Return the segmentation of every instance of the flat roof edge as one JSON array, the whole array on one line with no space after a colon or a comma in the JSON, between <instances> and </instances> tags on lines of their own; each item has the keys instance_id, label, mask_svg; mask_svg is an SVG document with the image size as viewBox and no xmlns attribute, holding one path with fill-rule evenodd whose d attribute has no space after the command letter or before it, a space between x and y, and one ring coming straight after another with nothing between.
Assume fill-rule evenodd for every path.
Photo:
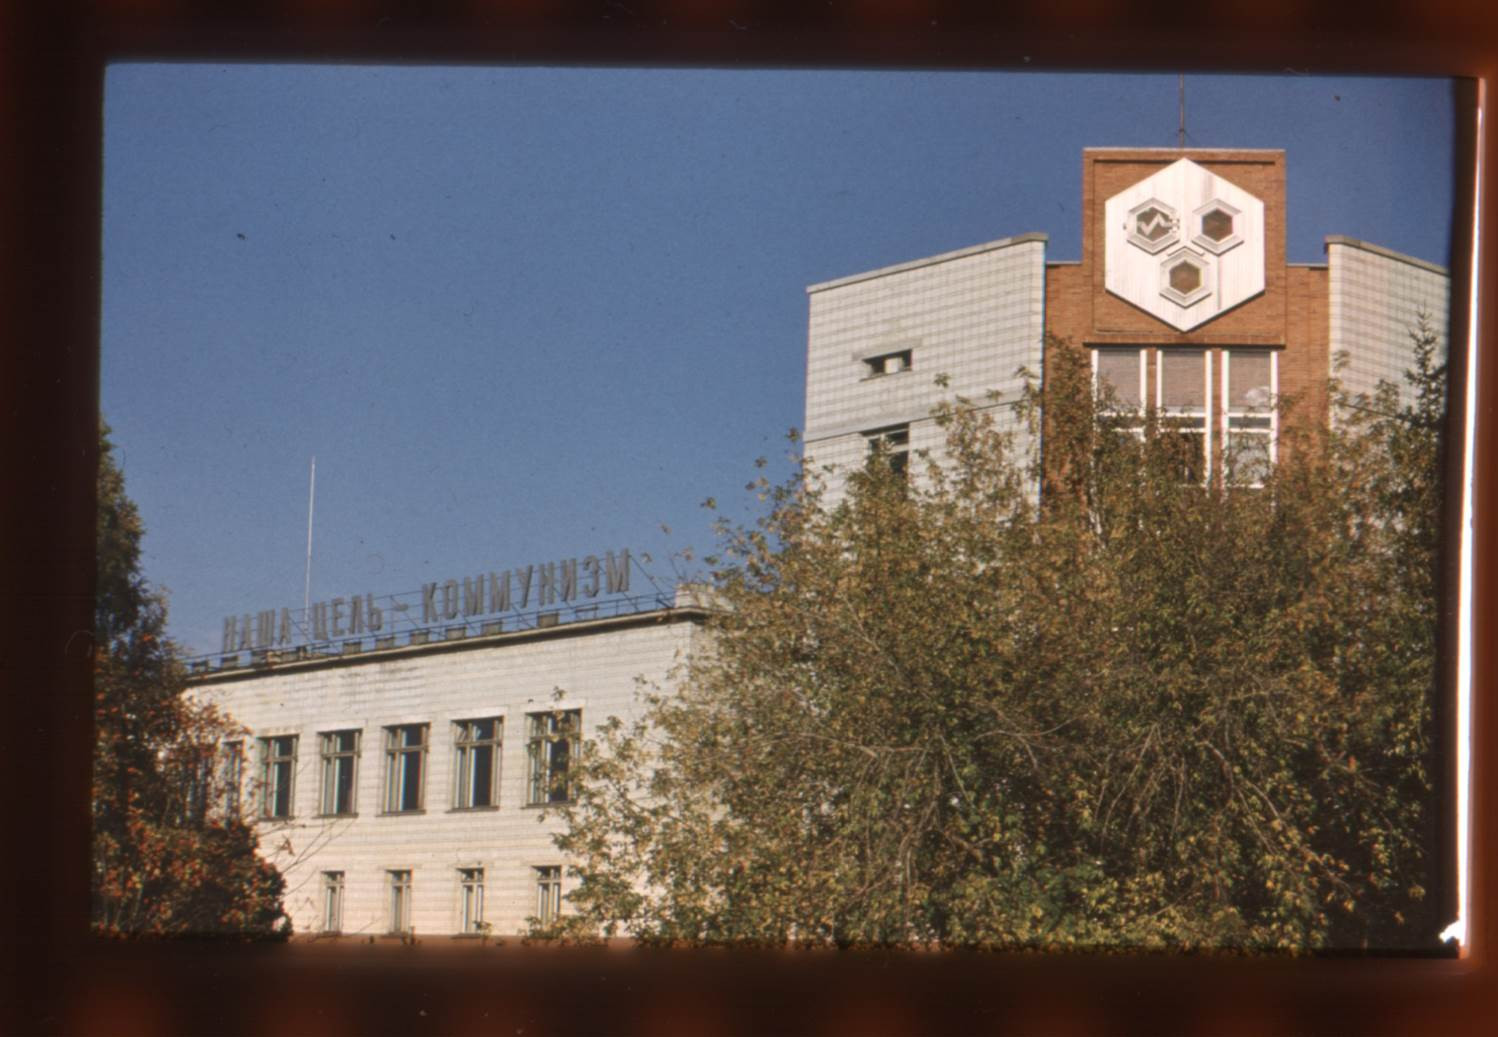
<instances>
[{"instance_id":1,"label":"flat roof edge","mask_svg":"<svg viewBox=\"0 0 1498 1037\"><path fill-rule=\"evenodd\" d=\"M843 286L881 276L892 274L1029 242L1047 243L1050 237L1044 232L1029 232L931 256L887 266L810 285L805 289L808 295L829 289Z\"/></svg>"},{"instance_id":2,"label":"flat roof edge","mask_svg":"<svg viewBox=\"0 0 1498 1037\"><path fill-rule=\"evenodd\" d=\"M1326 246L1339 245L1355 248L1412 265L1447 277L1451 275L1446 267L1378 245L1343 235L1327 235L1324 240Z\"/></svg>"},{"instance_id":3,"label":"flat roof edge","mask_svg":"<svg viewBox=\"0 0 1498 1037\"><path fill-rule=\"evenodd\" d=\"M188 674L185 683L190 688L264 677L285 673L297 673L340 666L348 666L432 654L468 650L599 633L638 626L682 622L704 623L712 613L712 609L694 605L666 608L559 624L549 627L538 627L414 644L408 644L347 654L321 656Z\"/></svg>"}]
</instances>

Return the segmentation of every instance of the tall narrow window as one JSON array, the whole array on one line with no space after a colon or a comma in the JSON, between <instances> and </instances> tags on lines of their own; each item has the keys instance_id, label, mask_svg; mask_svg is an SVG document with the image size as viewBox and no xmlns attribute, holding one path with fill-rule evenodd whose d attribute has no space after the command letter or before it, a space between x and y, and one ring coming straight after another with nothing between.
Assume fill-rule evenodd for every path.
<instances>
[{"instance_id":1,"label":"tall narrow window","mask_svg":"<svg viewBox=\"0 0 1498 1037\"><path fill-rule=\"evenodd\" d=\"M408 933L411 927L412 889L412 874L410 870L392 870L387 872L389 896L388 903L388 912L389 932L394 933Z\"/></svg>"},{"instance_id":2,"label":"tall narrow window","mask_svg":"<svg viewBox=\"0 0 1498 1037\"><path fill-rule=\"evenodd\" d=\"M892 471L903 478L908 470L910 436L909 425L899 425L864 433L871 457L883 455Z\"/></svg>"},{"instance_id":3,"label":"tall narrow window","mask_svg":"<svg viewBox=\"0 0 1498 1037\"><path fill-rule=\"evenodd\" d=\"M1275 404L1277 392L1277 356L1270 350L1236 349L1222 353L1222 373L1224 478L1233 485L1261 486L1276 458L1277 442L1277 414Z\"/></svg>"},{"instance_id":4,"label":"tall narrow window","mask_svg":"<svg viewBox=\"0 0 1498 1037\"><path fill-rule=\"evenodd\" d=\"M359 751L360 732L355 730L321 733L322 779L320 813L325 816L351 815L355 813L356 774Z\"/></svg>"},{"instance_id":5,"label":"tall narrow window","mask_svg":"<svg viewBox=\"0 0 1498 1037\"><path fill-rule=\"evenodd\" d=\"M293 817L294 800L293 795L296 757L297 735L260 738L262 763L261 772L261 816L265 818L281 819Z\"/></svg>"},{"instance_id":6,"label":"tall narrow window","mask_svg":"<svg viewBox=\"0 0 1498 1037\"><path fill-rule=\"evenodd\" d=\"M528 714L528 738L529 776L527 803L531 805L564 802L570 799L569 767L575 741L581 730L581 714L578 710Z\"/></svg>"},{"instance_id":7,"label":"tall narrow window","mask_svg":"<svg viewBox=\"0 0 1498 1037\"><path fill-rule=\"evenodd\" d=\"M385 809L387 813L414 812L422 809L424 776L428 726L423 724L386 727L386 784Z\"/></svg>"},{"instance_id":8,"label":"tall narrow window","mask_svg":"<svg viewBox=\"0 0 1498 1037\"><path fill-rule=\"evenodd\" d=\"M536 917L541 924L549 924L559 916L561 904L561 866L542 866L534 869L536 874Z\"/></svg>"},{"instance_id":9,"label":"tall narrow window","mask_svg":"<svg viewBox=\"0 0 1498 1037\"><path fill-rule=\"evenodd\" d=\"M223 814L228 819L238 819L240 812L243 760L243 742L236 740L223 743L220 748L220 776Z\"/></svg>"},{"instance_id":10,"label":"tall narrow window","mask_svg":"<svg viewBox=\"0 0 1498 1037\"><path fill-rule=\"evenodd\" d=\"M1145 350L1133 347L1124 348L1110 347L1093 349L1094 388L1100 403L1112 410L1122 414L1134 414L1142 411L1145 397Z\"/></svg>"},{"instance_id":11,"label":"tall narrow window","mask_svg":"<svg viewBox=\"0 0 1498 1037\"><path fill-rule=\"evenodd\" d=\"M1146 398L1146 350L1138 347L1108 347L1093 349L1092 354L1094 392L1100 426L1141 441L1144 437L1144 402Z\"/></svg>"},{"instance_id":12,"label":"tall narrow window","mask_svg":"<svg viewBox=\"0 0 1498 1037\"><path fill-rule=\"evenodd\" d=\"M323 883L323 906L322 931L326 933L341 933L343 925L344 871L326 871L322 873Z\"/></svg>"},{"instance_id":13,"label":"tall narrow window","mask_svg":"<svg viewBox=\"0 0 1498 1037\"><path fill-rule=\"evenodd\" d=\"M480 868L459 868L460 898L460 931L464 933L480 933L485 931L484 912L484 870Z\"/></svg>"},{"instance_id":14,"label":"tall narrow window","mask_svg":"<svg viewBox=\"0 0 1498 1037\"><path fill-rule=\"evenodd\" d=\"M498 802L497 791L503 723L500 718L460 721L455 726L455 807L459 809L479 808L496 806Z\"/></svg>"},{"instance_id":15,"label":"tall narrow window","mask_svg":"<svg viewBox=\"0 0 1498 1037\"><path fill-rule=\"evenodd\" d=\"M1209 389L1211 360L1206 351L1198 349L1167 349L1159 350L1157 369L1157 400L1163 435L1183 482L1203 483L1207 480L1211 441Z\"/></svg>"}]
</instances>

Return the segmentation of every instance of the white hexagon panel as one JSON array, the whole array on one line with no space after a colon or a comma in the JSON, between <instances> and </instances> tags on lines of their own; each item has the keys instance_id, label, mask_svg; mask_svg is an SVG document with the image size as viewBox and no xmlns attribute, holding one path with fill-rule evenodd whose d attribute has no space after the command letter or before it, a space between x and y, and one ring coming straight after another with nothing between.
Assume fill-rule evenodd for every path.
<instances>
[{"instance_id":1,"label":"white hexagon panel","mask_svg":"<svg viewBox=\"0 0 1498 1037\"><path fill-rule=\"evenodd\" d=\"M1261 200L1188 159L1182 159L1108 199L1105 204L1105 289L1182 331L1188 331L1263 292L1265 284L1264 207Z\"/></svg>"}]
</instances>

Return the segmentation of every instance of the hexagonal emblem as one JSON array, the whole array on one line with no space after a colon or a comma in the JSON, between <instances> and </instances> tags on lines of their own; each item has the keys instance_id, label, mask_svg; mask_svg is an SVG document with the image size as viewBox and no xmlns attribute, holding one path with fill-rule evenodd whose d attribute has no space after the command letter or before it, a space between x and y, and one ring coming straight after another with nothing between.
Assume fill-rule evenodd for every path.
<instances>
[{"instance_id":1,"label":"hexagonal emblem","mask_svg":"<svg viewBox=\"0 0 1498 1037\"><path fill-rule=\"evenodd\" d=\"M1160 265L1160 293L1180 307L1189 307L1207 297L1210 293L1208 285L1212 282L1210 260L1188 248L1183 247L1169 254Z\"/></svg>"},{"instance_id":2,"label":"hexagonal emblem","mask_svg":"<svg viewBox=\"0 0 1498 1037\"><path fill-rule=\"evenodd\" d=\"M1264 208L1261 200L1190 160L1181 159L1108 199L1105 204L1104 281L1107 290L1178 329L1188 331L1264 291Z\"/></svg>"},{"instance_id":3,"label":"hexagonal emblem","mask_svg":"<svg viewBox=\"0 0 1498 1037\"><path fill-rule=\"evenodd\" d=\"M1199 246L1220 255L1241 243L1242 239L1239 229L1241 214L1238 209L1216 198L1197 209L1192 218L1192 241Z\"/></svg>"},{"instance_id":4,"label":"hexagonal emblem","mask_svg":"<svg viewBox=\"0 0 1498 1037\"><path fill-rule=\"evenodd\" d=\"M1179 238L1178 223L1174 209L1156 199L1150 199L1130 210L1127 221L1129 239L1134 244L1152 254L1175 243Z\"/></svg>"}]
</instances>

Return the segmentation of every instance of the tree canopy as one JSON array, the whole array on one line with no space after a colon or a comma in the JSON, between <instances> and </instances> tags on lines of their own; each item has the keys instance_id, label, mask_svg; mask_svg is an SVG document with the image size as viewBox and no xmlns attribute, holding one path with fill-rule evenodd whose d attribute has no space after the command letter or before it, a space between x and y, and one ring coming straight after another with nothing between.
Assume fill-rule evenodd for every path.
<instances>
[{"instance_id":1,"label":"tree canopy","mask_svg":"<svg viewBox=\"0 0 1498 1037\"><path fill-rule=\"evenodd\" d=\"M232 764L222 747L239 733L231 719L183 695L185 674L165 633L166 607L163 595L152 589L140 572L142 524L136 505L128 498L105 426L101 431L98 495L94 697L92 928L97 934L114 937L185 935L272 936L282 932L282 875L257 855L254 833L238 816L234 795L224 782Z\"/></svg>"},{"instance_id":2,"label":"tree canopy","mask_svg":"<svg viewBox=\"0 0 1498 1037\"><path fill-rule=\"evenodd\" d=\"M1318 948L1435 946L1438 927L1429 893L1434 827L1431 750L1444 370L1433 334L1417 331L1407 403L1388 385L1372 399L1344 401L1330 429L1283 400L1279 460L1255 486L1182 478L1182 436L1159 414L1123 415L1095 396L1084 350L1048 344L1044 459L1018 456L983 408L963 401L938 412L948 437L944 458L911 459L909 479L875 455L830 508L815 469L778 486L756 483L767 511L752 527L724 526L713 581L724 608L711 623L712 649L692 657L671 693L644 689L649 706L637 723L610 722L575 764L561 847L576 861L569 913L543 933L577 939L627 935L647 942L1031 947ZM1041 395L1032 391L1021 404L1038 429Z\"/></svg>"}]
</instances>

